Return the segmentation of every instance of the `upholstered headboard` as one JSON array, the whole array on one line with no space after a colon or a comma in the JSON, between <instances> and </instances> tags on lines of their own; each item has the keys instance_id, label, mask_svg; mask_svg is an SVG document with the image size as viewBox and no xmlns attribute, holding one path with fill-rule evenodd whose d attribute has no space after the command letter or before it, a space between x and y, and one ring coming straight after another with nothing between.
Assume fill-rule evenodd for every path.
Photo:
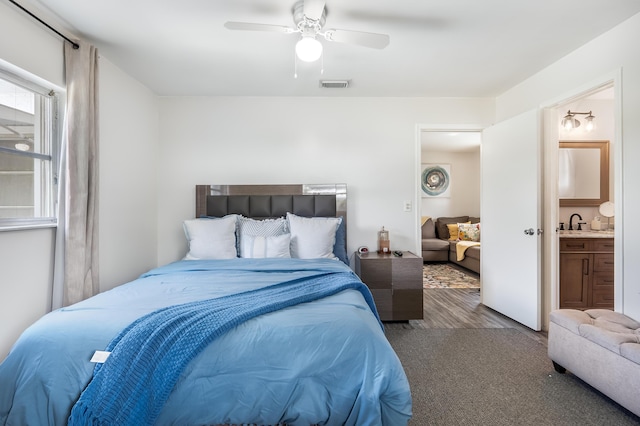
<instances>
[{"instance_id":1,"label":"upholstered headboard","mask_svg":"<svg viewBox=\"0 0 640 426\"><path fill-rule=\"evenodd\" d=\"M210 216L219 217L229 214L239 214L256 219L285 216L287 212L306 217L342 217L345 224L347 211L346 206L347 199L346 184L300 184L296 185L196 185L196 217Z\"/></svg>"},{"instance_id":2,"label":"upholstered headboard","mask_svg":"<svg viewBox=\"0 0 640 426\"><path fill-rule=\"evenodd\" d=\"M347 210L346 205L347 199L346 184L301 184L297 185L196 185L196 218L207 217L222 217L229 214L236 214L255 219L261 219L285 217L288 212L305 217L343 217L336 232L333 252L336 257L348 265L346 221Z\"/></svg>"}]
</instances>

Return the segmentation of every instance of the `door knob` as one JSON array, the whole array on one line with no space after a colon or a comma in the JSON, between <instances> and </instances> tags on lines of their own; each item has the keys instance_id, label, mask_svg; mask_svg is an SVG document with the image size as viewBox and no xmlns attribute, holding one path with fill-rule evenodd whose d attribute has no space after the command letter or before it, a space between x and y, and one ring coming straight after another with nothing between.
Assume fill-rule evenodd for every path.
<instances>
[{"instance_id":1,"label":"door knob","mask_svg":"<svg viewBox=\"0 0 640 426\"><path fill-rule=\"evenodd\" d=\"M526 235L534 235L535 231L534 232L533 228L528 228L530 229L525 229L524 232Z\"/></svg>"}]
</instances>

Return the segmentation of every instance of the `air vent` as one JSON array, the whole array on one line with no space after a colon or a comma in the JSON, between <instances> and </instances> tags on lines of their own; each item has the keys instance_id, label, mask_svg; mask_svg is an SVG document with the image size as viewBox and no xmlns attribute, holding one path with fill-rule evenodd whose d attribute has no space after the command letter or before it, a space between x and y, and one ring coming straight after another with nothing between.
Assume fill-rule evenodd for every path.
<instances>
[{"instance_id":1,"label":"air vent","mask_svg":"<svg viewBox=\"0 0 640 426\"><path fill-rule=\"evenodd\" d=\"M348 88L350 81L351 80L320 80L320 87L323 88L338 88L343 89Z\"/></svg>"}]
</instances>

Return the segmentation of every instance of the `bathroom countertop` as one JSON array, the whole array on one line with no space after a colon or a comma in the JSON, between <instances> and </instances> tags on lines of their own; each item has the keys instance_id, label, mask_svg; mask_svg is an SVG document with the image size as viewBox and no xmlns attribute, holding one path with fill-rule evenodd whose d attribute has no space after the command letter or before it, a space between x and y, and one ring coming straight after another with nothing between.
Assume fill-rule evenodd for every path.
<instances>
[{"instance_id":1,"label":"bathroom countertop","mask_svg":"<svg viewBox=\"0 0 640 426\"><path fill-rule=\"evenodd\" d=\"M560 230L559 233L560 238L614 238L614 230Z\"/></svg>"}]
</instances>

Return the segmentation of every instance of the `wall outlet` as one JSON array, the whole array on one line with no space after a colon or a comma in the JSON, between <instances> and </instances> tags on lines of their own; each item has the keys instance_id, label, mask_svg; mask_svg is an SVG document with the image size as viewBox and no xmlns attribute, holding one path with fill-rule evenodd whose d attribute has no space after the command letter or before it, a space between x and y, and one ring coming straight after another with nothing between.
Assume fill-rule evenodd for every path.
<instances>
[{"instance_id":1,"label":"wall outlet","mask_svg":"<svg viewBox=\"0 0 640 426\"><path fill-rule=\"evenodd\" d=\"M404 211L406 212L410 212L412 209L412 202L410 201L404 201Z\"/></svg>"}]
</instances>

